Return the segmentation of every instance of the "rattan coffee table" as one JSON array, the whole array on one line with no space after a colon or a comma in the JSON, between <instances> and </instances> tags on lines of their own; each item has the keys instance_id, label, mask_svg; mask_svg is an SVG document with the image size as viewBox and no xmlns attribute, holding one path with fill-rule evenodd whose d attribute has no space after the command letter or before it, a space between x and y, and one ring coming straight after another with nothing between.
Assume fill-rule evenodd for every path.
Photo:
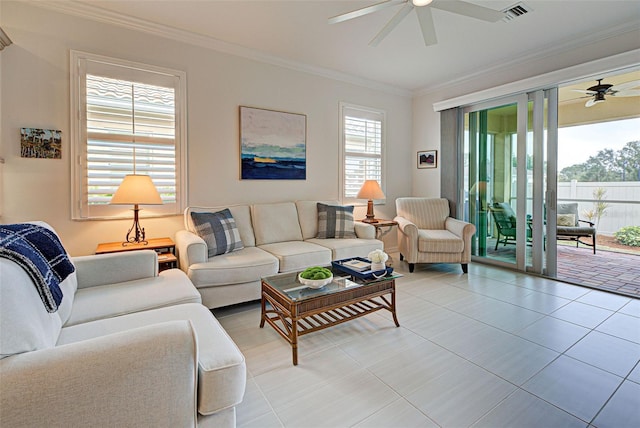
<instances>
[{"instance_id":1,"label":"rattan coffee table","mask_svg":"<svg viewBox=\"0 0 640 428\"><path fill-rule=\"evenodd\" d=\"M292 358L294 366L298 364L298 337L358 318L383 309L391 312L395 325L399 327L396 311L395 280L402 275L392 273L381 278L368 281L358 279L336 269L331 269L334 273L334 281L320 289L312 289L304 286L297 281L298 272L286 273L262 278L261 308L262 312L260 324L260 328L264 327L265 322L269 324L284 338L289 342L292 348Z\"/></svg>"}]
</instances>

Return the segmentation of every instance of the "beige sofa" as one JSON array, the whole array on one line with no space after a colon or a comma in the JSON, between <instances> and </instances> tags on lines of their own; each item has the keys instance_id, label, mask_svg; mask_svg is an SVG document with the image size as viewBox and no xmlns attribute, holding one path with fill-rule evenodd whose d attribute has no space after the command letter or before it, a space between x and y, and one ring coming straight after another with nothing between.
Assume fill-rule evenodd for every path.
<instances>
[{"instance_id":1,"label":"beige sofa","mask_svg":"<svg viewBox=\"0 0 640 428\"><path fill-rule=\"evenodd\" d=\"M375 227L358 221L354 223L355 238L333 239L318 238L318 202L335 206L339 205L337 201L297 201L268 204L242 205L223 207L188 207L184 213L185 230L176 233L176 246L180 268L187 274L202 296L203 304L210 308L220 307L260 299L260 278L280 272L292 272L316 265L325 266L336 260L352 257L365 257L374 249L383 249L383 242L375 238ZM191 216L191 212L217 212L229 208L237 226L244 248L240 250L209 257L207 243L196 233Z\"/></svg>"},{"instance_id":2,"label":"beige sofa","mask_svg":"<svg viewBox=\"0 0 640 428\"><path fill-rule=\"evenodd\" d=\"M161 426L182 427L204 426L235 427L235 407L243 398L246 380L246 367L243 355L209 310L201 304L201 297L185 274L176 268L158 273L157 255L152 250L71 258L76 270L61 283L63 298L56 312L48 313L26 270L10 260L0 257L0 353L0 422L2 426L19 427Z\"/></svg>"},{"instance_id":3,"label":"beige sofa","mask_svg":"<svg viewBox=\"0 0 640 428\"><path fill-rule=\"evenodd\" d=\"M396 199L397 216L393 219L398 222L398 243L400 254L400 260L406 259L409 265L409 271L413 272L416 263L460 263L464 273L468 272L468 264L471 259L471 240L476 230L475 225L450 217L449 200L442 198L403 197Z\"/></svg>"}]
</instances>

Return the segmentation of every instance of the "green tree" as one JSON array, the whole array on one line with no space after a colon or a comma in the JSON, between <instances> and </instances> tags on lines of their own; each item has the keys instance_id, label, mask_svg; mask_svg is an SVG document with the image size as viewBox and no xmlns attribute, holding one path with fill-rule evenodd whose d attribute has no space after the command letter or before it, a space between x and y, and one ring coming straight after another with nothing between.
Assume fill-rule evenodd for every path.
<instances>
[{"instance_id":1,"label":"green tree","mask_svg":"<svg viewBox=\"0 0 640 428\"><path fill-rule=\"evenodd\" d=\"M610 149L605 149L600 151L594 156L589 157L585 162L566 167L561 170L558 177L558 181L568 181L575 180L583 182L604 182L627 181L640 181L640 141L633 141L628 143L621 149L617 151Z\"/></svg>"}]
</instances>

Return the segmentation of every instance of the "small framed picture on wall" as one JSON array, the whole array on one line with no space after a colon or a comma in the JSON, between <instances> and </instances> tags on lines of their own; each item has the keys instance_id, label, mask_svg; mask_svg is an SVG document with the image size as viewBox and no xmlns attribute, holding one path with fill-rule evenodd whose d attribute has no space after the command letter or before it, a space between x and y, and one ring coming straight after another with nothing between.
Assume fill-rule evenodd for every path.
<instances>
[{"instance_id":1,"label":"small framed picture on wall","mask_svg":"<svg viewBox=\"0 0 640 428\"><path fill-rule=\"evenodd\" d=\"M419 169L430 168L437 168L437 150L429 150L425 151L417 151L417 166Z\"/></svg>"}]
</instances>

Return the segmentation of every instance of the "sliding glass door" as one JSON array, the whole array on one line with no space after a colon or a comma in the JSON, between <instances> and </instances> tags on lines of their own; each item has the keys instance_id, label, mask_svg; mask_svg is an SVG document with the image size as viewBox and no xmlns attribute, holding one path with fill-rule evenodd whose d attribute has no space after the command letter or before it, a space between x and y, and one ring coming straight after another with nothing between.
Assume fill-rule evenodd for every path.
<instances>
[{"instance_id":1,"label":"sliding glass door","mask_svg":"<svg viewBox=\"0 0 640 428\"><path fill-rule=\"evenodd\" d=\"M555 178L555 149L549 149L551 141L555 141L554 134L546 131L553 122L554 111L549 111L550 100L556 91L550 90L510 97L491 102L465 107L461 145L464 153L463 188L460 195L465 219L475 225L477 230L472 243L472 255L475 261L482 261L537 273L547 273L547 269L555 269L555 261L550 262L546 244L547 236L546 218L552 208L555 212L555 180L547 180L548 175ZM553 155L554 162L547 161Z\"/></svg>"}]
</instances>

